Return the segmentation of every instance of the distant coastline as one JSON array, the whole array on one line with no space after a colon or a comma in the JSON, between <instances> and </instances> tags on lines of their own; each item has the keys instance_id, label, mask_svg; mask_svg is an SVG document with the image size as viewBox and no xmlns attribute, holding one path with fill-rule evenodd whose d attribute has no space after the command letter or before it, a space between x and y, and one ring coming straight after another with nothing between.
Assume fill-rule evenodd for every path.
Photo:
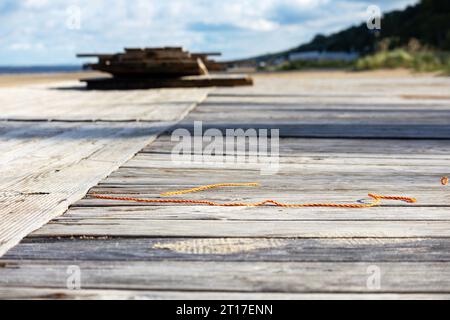
<instances>
[{"instance_id":1,"label":"distant coastline","mask_svg":"<svg viewBox=\"0 0 450 320\"><path fill-rule=\"evenodd\" d=\"M62 65L60 66L0 66L0 74L29 74L50 73L63 73L78 72L83 71L82 65Z\"/></svg>"}]
</instances>

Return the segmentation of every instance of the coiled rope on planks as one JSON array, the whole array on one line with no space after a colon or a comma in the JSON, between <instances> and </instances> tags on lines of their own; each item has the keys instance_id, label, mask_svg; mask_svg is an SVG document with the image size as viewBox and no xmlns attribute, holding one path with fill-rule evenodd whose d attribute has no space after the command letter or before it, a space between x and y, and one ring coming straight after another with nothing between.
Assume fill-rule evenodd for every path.
<instances>
[{"instance_id":1,"label":"coiled rope on planks","mask_svg":"<svg viewBox=\"0 0 450 320\"><path fill-rule=\"evenodd\" d=\"M265 200L260 202L250 203L235 202L219 203L207 200L179 199L148 199L128 197L119 197L95 194L91 194L91 196L98 199L146 203L164 203L187 204L194 204L224 207L237 207L241 206L246 207L255 207L268 205L272 205L280 207L294 208L307 207L323 207L346 208L368 208L376 206L380 204L382 200L392 200L403 201L409 203L414 203L418 200L414 198L401 196L386 196L369 193L368 195L373 201L369 203L350 204L328 203L309 203L291 204L283 203L273 200ZM211 189L225 187L234 187L249 186L254 187L260 185L257 183L224 183L220 184L212 184L188 189L166 192L159 195L162 196L167 196L180 195L208 190Z\"/></svg>"}]
</instances>

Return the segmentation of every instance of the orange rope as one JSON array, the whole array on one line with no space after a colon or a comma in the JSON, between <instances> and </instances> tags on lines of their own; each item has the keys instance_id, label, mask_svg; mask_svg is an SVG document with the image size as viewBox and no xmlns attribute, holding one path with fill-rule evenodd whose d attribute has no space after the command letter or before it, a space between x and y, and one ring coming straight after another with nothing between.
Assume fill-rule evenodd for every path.
<instances>
[{"instance_id":1,"label":"orange rope","mask_svg":"<svg viewBox=\"0 0 450 320\"><path fill-rule=\"evenodd\" d=\"M370 203L364 204L349 204L327 203L313 203L289 204L278 202L274 200L266 200L254 203L243 203L239 202L221 203L205 200L179 199L147 199L128 197L120 197L92 194L92 197L99 199L136 202L149 203L171 203L196 204L213 206L228 207L240 206L251 207L263 206L269 204L281 207L290 207L294 208L299 207L324 207L347 208L368 208L376 206L380 204L382 199L387 200L393 200L404 201L410 203L416 203L416 198L398 196L387 196L372 194L367 195L374 200ZM161 194L162 196L171 195L177 195L201 191L216 188L234 186L257 186L260 184L254 183L227 183L225 184L216 184L203 186L190 189L168 192Z\"/></svg>"}]
</instances>

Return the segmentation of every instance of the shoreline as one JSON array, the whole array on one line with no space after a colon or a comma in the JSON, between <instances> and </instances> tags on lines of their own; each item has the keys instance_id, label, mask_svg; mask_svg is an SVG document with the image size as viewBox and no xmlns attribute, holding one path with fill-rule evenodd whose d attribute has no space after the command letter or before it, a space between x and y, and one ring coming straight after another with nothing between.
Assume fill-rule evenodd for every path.
<instances>
[{"instance_id":1,"label":"shoreline","mask_svg":"<svg viewBox=\"0 0 450 320\"><path fill-rule=\"evenodd\" d=\"M97 72L83 71L78 72L72 72L50 73L32 73L4 74L0 74L0 88L22 86L20 85L39 84L65 81L74 80L78 80L84 78L94 77L105 76L105 74Z\"/></svg>"},{"instance_id":2,"label":"shoreline","mask_svg":"<svg viewBox=\"0 0 450 320\"><path fill-rule=\"evenodd\" d=\"M436 73L421 73L413 72L407 69L384 69L382 70L364 71L354 72L342 70L319 70L297 71L260 72L250 73L255 77L259 77L263 78L268 76L289 77L295 76L299 78L318 79L326 77L327 78L338 78L351 76L356 78L365 77L372 77L377 78L389 76L390 77L411 77L434 76L441 76ZM83 78L105 77L109 74L92 71L81 71L79 72L43 73L29 73L7 74L0 74L0 88L11 87L33 84L39 84L75 80L79 80Z\"/></svg>"}]
</instances>

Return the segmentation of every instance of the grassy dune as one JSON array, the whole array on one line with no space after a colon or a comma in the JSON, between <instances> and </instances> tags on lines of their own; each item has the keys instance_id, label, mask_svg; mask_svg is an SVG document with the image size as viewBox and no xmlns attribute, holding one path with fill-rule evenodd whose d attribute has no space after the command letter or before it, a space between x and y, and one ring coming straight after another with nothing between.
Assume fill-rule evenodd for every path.
<instances>
[{"instance_id":1,"label":"grassy dune","mask_svg":"<svg viewBox=\"0 0 450 320\"><path fill-rule=\"evenodd\" d=\"M312 61L297 61L287 62L278 67L265 69L268 70L283 71L298 70L321 69L341 69L358 71L371 70L404 68L419 72L439 72L450 75L450 53L425 50L423 51L409 51L405 49L396 49L388 51L381 51L377 53L362 57L354 62L342 61L328 61L324 60Z\"/></svg>"},{"instance_id":2,"label":"grassy dune","mask_svg":"<svg viewBox=\"0 0 450 320\"><path fill-rule=\"evenodd\" d=\"M410 52L403 49L397 49L390 51L384 51L358 59L353 66L355 70L393 69L398 68L405 68L412 69L419 72L442 72L450 74L450 53L442 52L426 51Z\"/></svg>"}]
</instances>

